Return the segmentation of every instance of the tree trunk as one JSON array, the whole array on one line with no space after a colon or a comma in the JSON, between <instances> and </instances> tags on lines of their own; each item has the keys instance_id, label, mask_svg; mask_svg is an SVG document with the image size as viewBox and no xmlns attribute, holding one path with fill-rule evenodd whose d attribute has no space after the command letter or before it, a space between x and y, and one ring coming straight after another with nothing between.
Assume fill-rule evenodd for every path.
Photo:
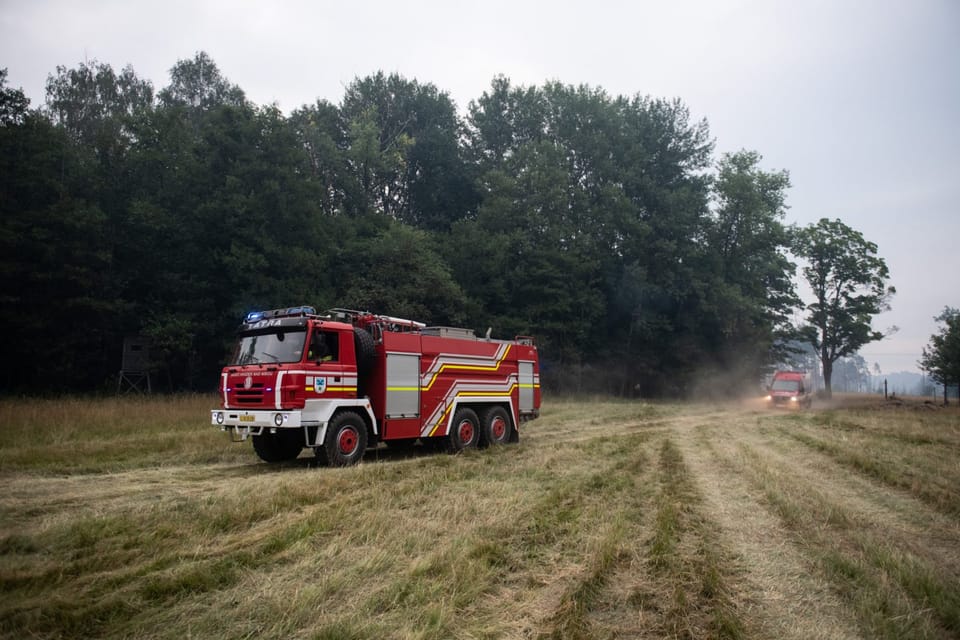
<instances>
[{"instance_id":1,"label":"tree trunk","mask_svg":"<svg viewBox=\"0 0 960 640\"><path fill-rule=\"evenodd\" d=\"M822 359L823 367L824 389L824 394L827 399L832 398L832 384L833 362L827 358Z\"/></svg>"}]
</instances>

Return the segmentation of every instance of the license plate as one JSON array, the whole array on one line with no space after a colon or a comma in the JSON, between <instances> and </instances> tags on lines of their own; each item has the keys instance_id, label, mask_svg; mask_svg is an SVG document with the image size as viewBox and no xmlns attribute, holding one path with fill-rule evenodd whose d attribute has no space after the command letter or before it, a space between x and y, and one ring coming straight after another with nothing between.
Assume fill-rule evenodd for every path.
<instances>
[{"instance_id":1,"label":"license plate","mask_svg":"<svg viewBox=\"0 0 960 640\"><path fill-rule=\"evenodd\" d=\"M238 418L240 422L251 422L255 421L255 416L251 415L242 415Z\"/></svg>"}]
</instances>

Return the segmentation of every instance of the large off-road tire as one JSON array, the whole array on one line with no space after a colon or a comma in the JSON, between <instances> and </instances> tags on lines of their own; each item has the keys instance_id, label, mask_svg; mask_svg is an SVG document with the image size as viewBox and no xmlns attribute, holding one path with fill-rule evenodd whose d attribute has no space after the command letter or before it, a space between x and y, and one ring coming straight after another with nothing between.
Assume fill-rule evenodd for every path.
<instances>
[{"instance_id":1,"label":"large off-road tire","mask_svg":"<svg viewBox=\"0 0 960 640\"><path fill-rule=\"evenodd\" d=\"M471 408L461 408L456 411L446 439L447 450L451 453L456 453L464 450L478 447L480 439L480 424L477 415Z\"/></svg>"},{"instance_id":2,"label":"large off-road tire","mask_svg":"<svg viewBox=\"0 0 960 640\"><path fill-rule=\"evenodd\" d=\"M357 389L357 397L361 398L367 396L367 387L369 378L375 364L376 360L375 342L373 336L366 330L359 328L354 328L354 332L355 352L358 378Z\"/></svg>"},{"instance_id":3,"label":"large off-road tire","mask_svg":"<svg viewBox=\"0 0 960 640\"><path fill-rule=\"evenodd\" d=\"M297 429L278 429L276 433L266 433L252 436L253 447L258 456L264 461L270 463L276 463L290 461L296 459L301 452L304 445L303 431Z\"/></svg>"},{"instance_id":4,"label":"large off-road tire","mask_svg":"<svg viewBox=\"0 0 960 640\"><path fill-rule=\"evenodd\" d=\"M344 411L335 415L328 424L323 447L325 458L329 466L337 467L354 465L362 459L367 447L368 436L366 423L360 415L353 411Z\"/></svg>"},{"instance_id":5,"label":"large off-road tire","mask_svg":"<svg viewBox=\"0 0 960 640\"><path fill-rule=\"evenodd\" d=\"M354 328L354 337L358 375L362 377L369 373L373 368L376 356L374 337L367 331L360 328Z\"/></svg>"},{"instance_id":6,"label":"large off-road tire","mask_svg":"<svg viewBox=\"0 0 960 640\"><path fill-rule=\"evenodd\" d=\"M481 441L484 446L493 446L506 444L510 442L512 431L511 423L509 415L503 407L499 406L493 406L483 411L480 417L481 437Z\"/></svg>"}]
</instances>

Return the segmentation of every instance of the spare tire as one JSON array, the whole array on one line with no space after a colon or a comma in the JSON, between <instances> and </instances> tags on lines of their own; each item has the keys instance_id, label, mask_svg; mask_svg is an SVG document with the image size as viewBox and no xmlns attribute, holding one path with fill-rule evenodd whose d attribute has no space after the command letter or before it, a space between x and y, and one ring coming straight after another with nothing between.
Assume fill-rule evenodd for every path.
<instances>
[{"instance_id":1,"label":"spare tire","mask_svg":"<svg viewBox=\"0 0 960 640\"><path fill-rule=\"evenodd\" d=\"M356 356L357 369L358 375L362 378L366 376L373 368L375 361L376 354L375 349L375 343L372 335L367 331L363 329L354 327L354 337Z\"/></svg>"}]
</instances>

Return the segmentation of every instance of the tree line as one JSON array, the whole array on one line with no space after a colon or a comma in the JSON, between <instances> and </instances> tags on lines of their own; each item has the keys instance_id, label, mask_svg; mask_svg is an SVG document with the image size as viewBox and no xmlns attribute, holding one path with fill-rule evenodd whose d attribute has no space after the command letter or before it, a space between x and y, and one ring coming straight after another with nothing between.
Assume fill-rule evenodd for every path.
<instances>
[{"instance_id":1,"label":"tree line","mask_svg":"<svg viewBox=\"0 0 960 640\"><path fill-rule=\"evenodd\" d=\"M888 303L887 268L870 243L837 219L796 230L784 225L789 174L761 169L761 154L746 150L717 157L708 126L677 99L609 95L600 88L549 83L529 88L498 76L462 117L447 93L430 84L383 72L354 80L337 105L323 99L285 114L274 105L255 105L223 75L207 53L174 64L168 85L158 92L129 67L119 72L97 61L58 69L48 77L46 103L36 110L0 75L0 287L5 311L0 318L9 363L0 379L3 391L59 391L100 389L116 380L124 336L146 335L162 384L172 389L212 389L240 318L249 310L305 304L365 309L439 325L467 326L497 336L534 335L541 348L543 383L552 389L652 396L691 393L702 380L716 392L740 383L757 385L765 368L786 358L791 340L805 336L827 364L882 336L870 329L870 318ZM809 265L805 274L818 296L801 328L790 321L802 306L794 288L797 256Z\"/></svg>"}]
</instances>

